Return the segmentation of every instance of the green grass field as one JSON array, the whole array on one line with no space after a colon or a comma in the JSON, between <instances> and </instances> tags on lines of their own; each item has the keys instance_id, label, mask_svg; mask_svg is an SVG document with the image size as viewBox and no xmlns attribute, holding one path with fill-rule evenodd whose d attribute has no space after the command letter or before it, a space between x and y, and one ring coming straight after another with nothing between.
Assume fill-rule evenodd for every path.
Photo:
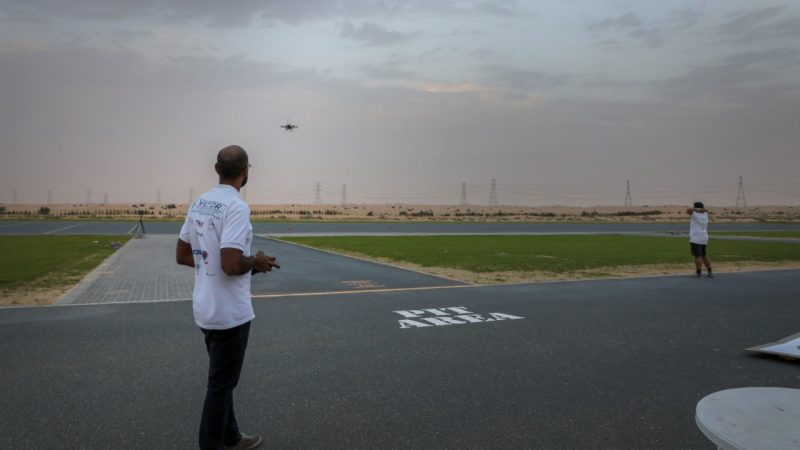
<instances>
[{"instance_id":1,"label":"green grass field","mask_svg":"<svg viewBox=\"0 0 800 450\"><path fill-rule=\"evenodd\" d=\"M764 237L787 238L800 238L800 231L784 230L779 231L749 231L727 232L717 232L711 233L711 236L741 236Z\"/></svg>"},{"instance_id":2,"label":"green grass field","mask_svg":"<svg viewBox=\"0 0 800 450\"><path fill-rule=\"evenodd\" d=\"M3 257L0 261L0 289L12 289L32 285L37 288L48 287L59 287L76 281L98 265L115 251L110 246L112 242L126 243L130 236L88 236L47 236L0 236L0 253Z\"/></svg>"},{"instance_id":3,"label":"green grass field","mask_svg":"<svg viewBox=\"0 0 800 450\"><path fill-rule=\"evenodd\" d=\"M605 267L628 265L687 263L692 261L687 240L672 238L605 235L559 235L555 236L418 236L396 237L291 237L284 240L324 249L407 262L426 267L445 267L480 272L521 271L543 271L559 273ZM712 261L800 261L800 244L744 241L713 241L709 247L709 256Z\"/></svg>"}]
</instances>

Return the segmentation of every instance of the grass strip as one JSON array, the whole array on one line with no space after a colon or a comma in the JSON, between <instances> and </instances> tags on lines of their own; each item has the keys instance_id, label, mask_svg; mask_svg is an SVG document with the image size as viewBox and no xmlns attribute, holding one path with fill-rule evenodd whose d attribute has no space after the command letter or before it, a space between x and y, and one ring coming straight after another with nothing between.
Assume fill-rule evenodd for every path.
<instances>
[{"instance_id":1,"label":"grass strip","mask_svg":"<svg viewBox=\"0 0 800 450\"><path fill-rule=\"evenodd\" d=\"M56 288L75 282L97 266L115 251L110 245L114 242L125 243L131 236L86 235L74 236L0 236L0 253L3 257L0 261L0 289L5 290L25 287L38 288Z\"/></svg>"},{"instance_id":2,"label":"grass strip","mask_svg":"<svg viewBox=\"0 0 800 450\"><path fill-rule=\"evenodd\" d=\"M414 236L392 237L289 237L284 240L324 249L407 262L426 267L443 267L479 272L524 271L540 271L560 273L604 267L637 265L686 263L692 260L688 241L672 238L608 235L550 235L546 236ZM763 262L800 261L800 245L792 243L741 241L712 241L709 246L709 256L712 261L759 261Z\"/></svg>"},{"instance_id":3,"label":"grass strip","mask_svg":"<svg viewBox=\"0 0 800 450\"><path fill-rule=\"evenodd\" d=\"M763 237L786 238L800 238L800 231L786 230L778 230L776 231L742 231L720 232L711 233L711 237L716 236L732 236L755 237Z\"/></svg>"}]
</instances>

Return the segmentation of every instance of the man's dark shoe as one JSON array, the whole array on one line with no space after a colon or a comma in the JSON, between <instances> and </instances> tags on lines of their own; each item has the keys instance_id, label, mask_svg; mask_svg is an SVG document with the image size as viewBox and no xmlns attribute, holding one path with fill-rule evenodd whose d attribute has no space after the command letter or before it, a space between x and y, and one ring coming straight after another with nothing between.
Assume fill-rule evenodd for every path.
<instances>
[{"instance_id":1,"label":"man's dark shoe","mask_svg":"<svg viewBox=\"0 0 800 450\"><path fill-rule=\"evenodd\" d=\"M714 275L712 273L708 273L707 276L709 278L714 278Z\"/></svg>"},{"instance_id":2,"label":"man's dark shoe","mask_svg":"<svg viewBox=\"0 0 800 450\"><path fill-rule=\"evenodd\" d=\"M698 273L694 275L693 278L702 278L702 274L700 273Z\"/></svg>"},{"instance_id":3,"label":"man's dark shoe","mask_svg":"<svg viewBox=\"0 0 800 450\"><path fill-rule=\"evenodd\" d=\"M260 446L262 442L262 437L259 435L248 435L242 434L240 441L236 445L232 446L225 446L226 450L237 450L254 449Z\"/></svg>"}]
</instances>

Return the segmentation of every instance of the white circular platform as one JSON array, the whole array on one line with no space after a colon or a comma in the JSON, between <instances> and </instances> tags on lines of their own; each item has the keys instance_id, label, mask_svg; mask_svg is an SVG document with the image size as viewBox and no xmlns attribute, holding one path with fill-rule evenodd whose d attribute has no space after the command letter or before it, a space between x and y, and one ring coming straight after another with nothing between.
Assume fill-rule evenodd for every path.
<instances>
[{"instance_id":1,"label":"white circular platform","mask_svg":"<svg viewBox=\"0 0 800 450\"><path fill-rule=\"evenodd\" d=\"M702 398L696 407L696 422L702 432L721 449L728 450L786 450L791 449L800 450L800 389L765 387L751 387L719 391Z\"/></svg>"}]
</instances>

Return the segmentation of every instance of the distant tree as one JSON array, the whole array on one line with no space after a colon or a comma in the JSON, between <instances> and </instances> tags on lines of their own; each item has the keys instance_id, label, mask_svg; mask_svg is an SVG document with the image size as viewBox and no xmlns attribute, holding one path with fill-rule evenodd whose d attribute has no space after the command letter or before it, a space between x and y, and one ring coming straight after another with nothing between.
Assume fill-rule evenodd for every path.
<instances>
[{"instance_id":1,"label":"distant tree","mask_svg":"<svg viewBox=\"0 0 800 450\"><path fill-rule=\"evenodd\" d=\"M38 213L40 215L50 215L51 211L49 207L43 206L39 208Z\"/></svg>"}]
</instances>

